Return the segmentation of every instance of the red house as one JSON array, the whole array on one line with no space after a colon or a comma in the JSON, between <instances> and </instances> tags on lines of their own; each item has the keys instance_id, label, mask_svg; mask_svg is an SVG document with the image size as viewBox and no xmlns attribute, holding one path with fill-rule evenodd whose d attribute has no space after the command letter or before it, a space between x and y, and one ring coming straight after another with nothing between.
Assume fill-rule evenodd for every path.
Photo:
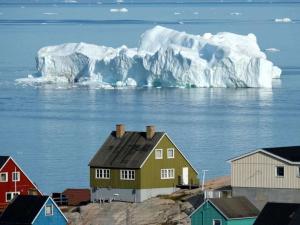
<instances>
[{"instance_id":1,"label":"red house","mask_svg":"<svg viewBox=\"0 0 300 225\"><path fill-rule=\"evenodd\" d=\"M9 156L0 156L0 211L2 211L14 197L16 195L42 195L42 194L37 187L30 179L15 161Z\"/></svg>"}]
</instances>

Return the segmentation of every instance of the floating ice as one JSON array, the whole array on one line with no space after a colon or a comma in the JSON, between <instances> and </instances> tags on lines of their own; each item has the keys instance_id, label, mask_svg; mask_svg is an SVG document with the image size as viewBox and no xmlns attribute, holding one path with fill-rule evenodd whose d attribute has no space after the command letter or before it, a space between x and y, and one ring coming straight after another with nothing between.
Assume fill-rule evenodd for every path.
<instances>
[{"instance_id":1,"label":"floating ice","mask_svg":"<svg viewBox=\"0 0 300 225\"><path fill-rule=\"evenodd\" d=\"M231 12L230 15L238 16L242 14L239 12Z\"/></svg>"},{"instance_id":2,"label":"floating ice","mask_svg":"<svg viewBox=\"0 0 300 225\"><path fill-rule=\"evenodd\" d=\"M178 12L174 12L174 15L180 15L182 13Z\"/></svg>"},{"instance_id":3,"label":"floating ice","mask_svg":"<svg viewBox=\"0 0 300 225\"><path fill-rule=\"evenodd\" d=\"M64 0L65 3L78 3L78 1L76 0Z\"/></svg>"},{"instance_id":4,"label":"floating ice","mask_svg":"<svg viewBox=\"0 0 300 225\"><path fill-rule=\"evenodd\" d=\"M270 52L280 52L280 50L276 48L268 48L266 49L265 50L265 51Z\"/></svg>"},{"instance_id":5,"label":"floating ice","mask_svg":"<svg viewBox=\"0 0 300 225\"><path fill-rule=\"evenodd\" d=\"M124 13L128 12L128 9L126 8L114 8L110 9L110 12L119 12Z\"/></svg>"},{"instance_id":6,"label":"floating ice","mask_svg":"<svg viewBox=\"0 0 300 225\"><path fill-rule=\"evenodd\" d=\"M287 18L276 18L274 21L278 23L289 23L293 21L291 19L286 17Z\"/></svg>"},{"instance_id":7,"label":"floating ice","mask_svg":"<svg viewBox=\"0 0 300 225\"><path fill-rule=\"evenodd\" d=\"M101 88L116 87L142 87L146 86L165 87L265 87L272 88L272 78L280 78L281 70L266 58L265 53L260 50L254 34L242 35L225 32L216 34L206 33L202 36L198 35L193 35L159 26L157 26L141 34L138 48L128 48L124 46L114 48L84 43L70 43L54 46L45 47L39 50L37 56L37 73L30 77L16 80L23 83L61 83L81 85L93 85Z\"/></svg>"},{"instance_id":8,"label":"floating ice","mask_svg":"<svg viewBox=\"0 0 300 225\"><path fill-rule=\"evenodd\" d=\"M45 12L42 14L47 15L57 15L59 13L51 12Z\"/></svg>"}]
</instances>

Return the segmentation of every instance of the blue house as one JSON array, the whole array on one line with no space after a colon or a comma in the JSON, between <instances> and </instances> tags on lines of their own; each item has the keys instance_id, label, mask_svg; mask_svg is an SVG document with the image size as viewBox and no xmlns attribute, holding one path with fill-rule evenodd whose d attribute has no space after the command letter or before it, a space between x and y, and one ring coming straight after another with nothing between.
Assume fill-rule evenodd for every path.
<instances>
[{"instance_id":1,"label":"blue house","mask_svg":"<svg viewBox=\"0 0 300 225\"><path fill-rule=\"evenodd\" d=\"M203 204L198 207L190 216L191 220L191 225L253 225L254 222L259 213L259 211L249 200L244 197L234 197L230 198L214 198L206 200Z\"/></svg>"},{"instance_id":2,"label":"blue house","mask_svg":"<svg viewBox=\"0 0 300 225\"><path fill-rule=\"evenodd\" d=\"M47 196L19 195L10 203L3 213L0 218L0 224L3 225L21 225L19 224L26 225L67 225L68 221L67 219L51 197Z\"/></svg>"}]
</instances>

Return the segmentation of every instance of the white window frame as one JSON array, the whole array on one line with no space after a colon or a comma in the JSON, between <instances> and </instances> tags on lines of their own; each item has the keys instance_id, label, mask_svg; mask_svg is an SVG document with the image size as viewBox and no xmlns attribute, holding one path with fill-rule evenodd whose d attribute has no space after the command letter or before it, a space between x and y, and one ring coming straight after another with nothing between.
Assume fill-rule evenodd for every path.
<instances>
[{"instance_id":1,"label":"white window frame","mask_svg":"<svg viewBox=\"0 0 300 225\"><path fill-rule=\"evenodd\" d=\"M155 159L163 159L163 149L155 149ZM158 156L157 152L161 152L161 156Z\"/></svg>"},{"instance_id":2,"label":"white window frame","mask_svg":"<svg viewBox=\"0 0 300 225\"><path fill-rule=\"evenodd\" d=\"M174 148L168 148L167 151L167 157L168 159L172 159L175 158L175 152ZM172 156L169 155L169 151L173 152L172 153Z\"/></svg>"},{"instance_id":3,"label":"white window frame","mask_svg":"<svg viewBox=\"0 0 300 225\"><path fill-rule=\"evenodd\" d=\"M49 205L46 204L45 207L45 216L53 216L53 213L54 209L53 204ZM51 209L51 213L49 213L51 214L47 213L47 208L50 207Z\"/></svg>"},{"instance_id":4,"label":"white window frame","mask_svg":"<svg viewBox=\"0 0 300 225\"><path fill-rule=\"evenodd\" d=\"M8 172L3 172L1 173L0 174L0 178L1 176L1 175L5 174L6 176L6 180L4 181L0 180L0 183L8 182Z\"/></svg>"},{"instance_id":5,"label":"white window frame","mask_svg":"<svg viewBox=\"0 0 300 225\"><path fill-rule=\"evenodd\" d=\"M95 178L98 179L110 179L110 169L97 168L96 170L95 168Z\"/></svg>"},{"instance_id":6,"label":"white window frame","mask_svg":"<svg viewBox=\"0 0 300 225\"><path fill-rule=\"evenodd\" d=\"M15 182L19 182L20 180L20 172L18 171L14 172L12 174L12 181ZM14 176L16 174L17 174L17 178L15 181Z\"/></svg>"},{"instance_id":7,"label":"white window frame","mask_svg":"<svg viewBox=\"0 0 300 225\"><path fill-rule=\"evenodd\" d=\"M175 169L173 168L168 168L166 169L161 169L161 179L174 179L175 177ZM171 170L173 174L172 175L171 177Z\"/></svg>"},{"instance_id":8,"label":"white window frame","mask_svg":"<svg viewBox=\"0 0 300 225\"><path fill-rule=\"evenodd\" d=\"M135 170L120 170L120 180L135 180Z\"/></svg>"},{"instance_id":9,"label":"white window frame","mask_svg":"<svg viewBox=\"0 0 300 225\"><path fill-rule=\"evenodd\" d=\"M5 195L5 200L6 202L10 202L15 196L16 195L20 195L20 192L6 192ZM10 200L7 199L7 194L8 194L12 195Z\"/></svg>"},{"instance_id":10,"label":"white window frame","mask_svg":"<svg viewBox=\"0 0 300 225\"><path fill-rule=\"evenodd\" d=\"M277 166L275 168L275 176L279 178L283 178L285 175L285 170L284 166ZM283 169L283 176L278 175L277 170L279 167L282 167Z\"/></svg>"},{"instance_id":11,"label":"white window frame","mask_svg":"<svg viewBox=\"0 0 300 225\"><path fill-rule=\"evenodd\" d=\"M217 221L221 223L219 224L222 225L222 220L218 219L213 219L213 224L211 225L216 225L216 223Z\"/></svg>"}]
</instances>

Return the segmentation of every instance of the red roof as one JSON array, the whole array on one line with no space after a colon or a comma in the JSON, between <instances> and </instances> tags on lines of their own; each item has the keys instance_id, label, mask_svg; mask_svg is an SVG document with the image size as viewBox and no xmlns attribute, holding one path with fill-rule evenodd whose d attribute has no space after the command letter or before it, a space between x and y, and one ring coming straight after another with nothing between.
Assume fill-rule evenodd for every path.
<instances>
[{"instance_id":1,"label":"red roof","mask_svg":"<svg viewBox=\"0 0 300 225\"><path fill-rule=\"evenodd\" d=\"M68 200L68 205L74 205L72 206L83 204L89 202L90 202L90 189L66 189L62 194L66 196Z\"/></svg>"}]
</instances>

